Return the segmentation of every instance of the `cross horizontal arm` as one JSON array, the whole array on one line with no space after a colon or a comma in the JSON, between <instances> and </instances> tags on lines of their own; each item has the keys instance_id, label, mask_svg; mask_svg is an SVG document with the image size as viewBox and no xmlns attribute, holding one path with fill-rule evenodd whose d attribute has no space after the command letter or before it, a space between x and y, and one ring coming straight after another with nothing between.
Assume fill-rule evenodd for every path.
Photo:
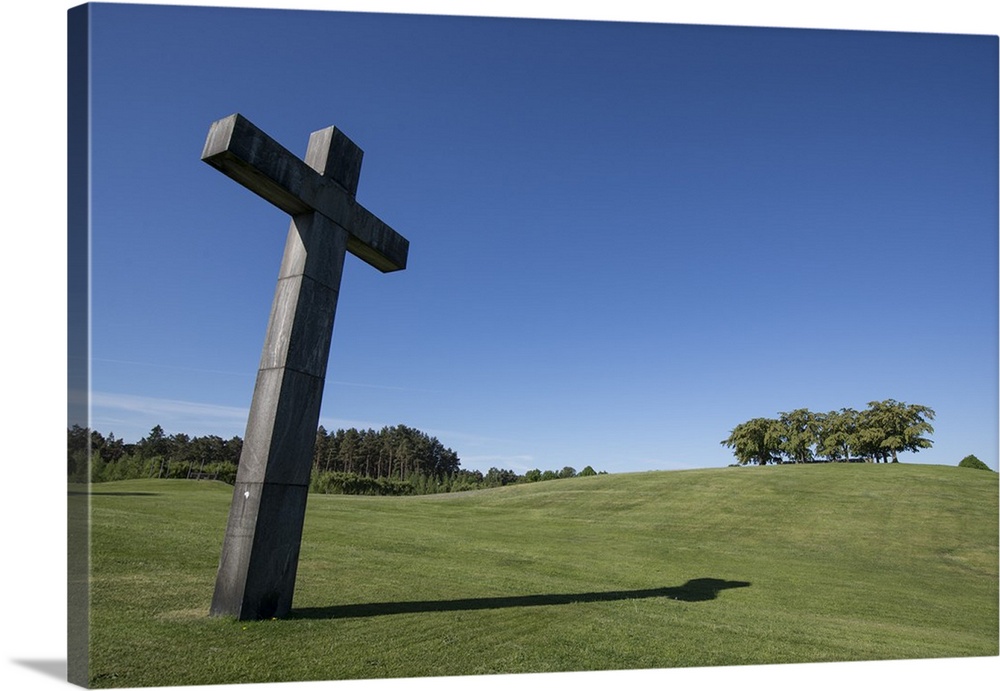
<instances>
[{"instance_id":1,"label":"cross horizontal arm","mask_svg":"<svg viewBox=\"0 0 1000 691\"><path fill-rule=\"evenodd\" d=\"M383 272L405 269L409 242L357 202L353 195L332 179L320 174L241 115L235 114L212 123L201 159L292 216L313 211L318 212L349 232L348 251Z\"/></svg>"}]
</instances>

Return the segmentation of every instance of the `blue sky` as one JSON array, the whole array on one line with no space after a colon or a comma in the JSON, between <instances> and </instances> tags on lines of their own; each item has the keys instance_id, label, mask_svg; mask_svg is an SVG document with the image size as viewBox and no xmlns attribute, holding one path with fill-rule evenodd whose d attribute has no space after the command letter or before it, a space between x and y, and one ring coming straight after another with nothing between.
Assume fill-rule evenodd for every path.
<instances>
[{"instance_id":1,"label":"blue sky","mask_svg":"<svg viewBox=\"0 0 1000 691\"><path fill-rule=\"evenodd\" d=\"M92 30L92 260L93 428L135 442L158 423L169 433L242 435L288 221L286 215L198 160L210 122L238 111L300 156L311 131L336 124L366 152L357 199L411 241L408 269L388 276L349 256L336 320L321 421L328 429L406 424L427 432L458 453L465 468L594 468L615 472L728 465L734 459L719 443L738 422L801 407L824 411L890 397L936 410L934 448L904 460L952 465L970 452L997 468L997 39L986 36L219 8L96 5Z\"/></svg>"}]
</instances>

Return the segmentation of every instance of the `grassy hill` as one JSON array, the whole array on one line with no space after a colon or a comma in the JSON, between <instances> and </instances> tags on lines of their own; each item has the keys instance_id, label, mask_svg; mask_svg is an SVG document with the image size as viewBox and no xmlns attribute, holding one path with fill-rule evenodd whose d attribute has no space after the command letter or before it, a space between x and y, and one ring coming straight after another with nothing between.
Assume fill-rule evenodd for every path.
<instances>
[{"instance_id":1,"label":"grassy hill","mask_svg":"<svg viewBox=\"0 0 1000 691\"><path fill-rule=\"evenodd\" d=\"M207 617L232 489L220 483L158 480L93 485L92 686L129 686L447 675L998 655L998 474L979 470L939 466L826 464L643 473L569 479L469 493L398 498L310 495L292 618L252 623Z\"/></svg>"}]
</instances>

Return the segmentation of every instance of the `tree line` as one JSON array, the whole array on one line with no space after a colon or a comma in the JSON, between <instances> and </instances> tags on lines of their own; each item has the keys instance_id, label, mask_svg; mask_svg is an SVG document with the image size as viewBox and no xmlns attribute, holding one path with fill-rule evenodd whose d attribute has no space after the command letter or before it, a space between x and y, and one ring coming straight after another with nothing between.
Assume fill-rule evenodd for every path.
<instances>
[{"instance_id":1,"label":"tree line","mask_svg":"<svg viewBox=\"0 0 1000 691\"><path fill-rule=\"evenodd\" d=\"M915 452L931 446L932 441L923 436L934 432L930 422L935 414L930 407L888 400L869 402L867 408L860 411L848 408L822 413L816 413L804 408L779 413L778 418L755 418L737 425L721 444L731 448L739 465L777 463L840 462L898 462L898 453L908 451Z\"/></svg>"},{"instance_id":2,"label":"tree line","mask_svg":"<svg viewBox=\"0 0 1000 691\"><path fill-rule=\"evenodd\" d=\"M533 469L522 475L514 471L495 467L486 472L463 469L457 454L434 437L404 424L375 430L341 429L330 434L322 425L317 430L309 491L324 493L379 495L425 494L474 490L520 483L599 474L589 466L579 472L568 466L558 471ZM243 443L238 435L227 440L215 435L192 437L182 433L167 435L159 424L137 443L129 444L114 436L74 425L68 432L68 475L72 482L97 482L144 478L213 479L234 485Z\"/></svg>"},{"instance_id":3,"label":"tree line","mask_svg":"<svg viewBox=\"0 0 1000 691\"><path fill-rule=\"evenodd\" d=\"M214 435L195 437L182 433L167 435L160 425L153 426L151 432L136 443L126 443L111 432L106 436L98 431L75 425L68 430L68 475L71 482L97 482L144 478L176 478L209 477L233 484L243 444L241 437L235 436L228 440Z\"/></svg>"}]
</instances>

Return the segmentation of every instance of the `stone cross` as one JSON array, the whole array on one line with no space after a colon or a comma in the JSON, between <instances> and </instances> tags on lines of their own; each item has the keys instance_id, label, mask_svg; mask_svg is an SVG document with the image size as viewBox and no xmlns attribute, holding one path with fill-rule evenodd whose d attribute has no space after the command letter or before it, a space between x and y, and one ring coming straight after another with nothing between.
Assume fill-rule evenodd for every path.
<instances>
[{"instance_id":1,"label":"stone cross","mask_svg":"<svg viewBox=\"0 0 1000 691\"><path fill-rule=\"evenodd\" d=\"M201 159L292 216L254 390L210 612L214 616L231 615L243 620L286 616L291 608L320 406L345 253L349 251L383 272L405 269L409 242L355 201L363 152L336 127L312 133L304 162L237 113L211 124Z\"/></svg>"}]
</instances>

